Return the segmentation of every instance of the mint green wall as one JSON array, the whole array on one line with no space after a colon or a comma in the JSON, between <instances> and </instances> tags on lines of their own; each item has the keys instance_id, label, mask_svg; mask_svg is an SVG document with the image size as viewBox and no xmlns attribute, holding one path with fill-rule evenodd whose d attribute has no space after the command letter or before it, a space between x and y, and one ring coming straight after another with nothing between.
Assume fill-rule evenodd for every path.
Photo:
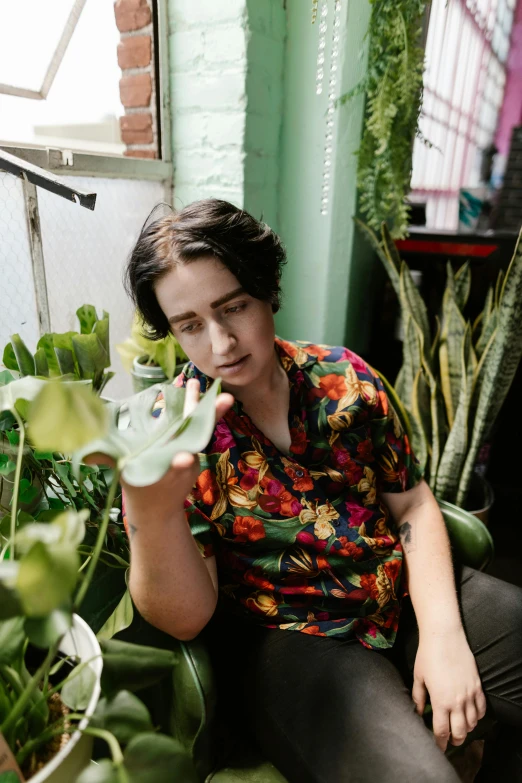
<instances>
[{"instance_id":1,"label":"mint green wall","mask_svg":"<svg viewBox=\"0 0 522 783\"><path fill-rule=\"evenodd\" d=\"M289 261L284 274L285 305L277 317L277 330L282 336L328 343L344 343L363 353L369 333L369 315L365 308L365 292L370 291L371 253L355 234L352 219L356 204L356 156L362 124L363 104L362 96L337 109L332 166L330 214L321 216L320 207L327 90L319 97L315 94L318 24L311 26L311 4L305 0L168 0L173 159L175 168L174 202L177 207L206 196L225 198L263 219L279 232L287 248ZM365 37L371 6L367 0L342 0L343 13L337 91L339 96L358 83L366 67ZM334 0L329 0L329 37L334 13Z\"/></svg>"},{"instance_id":2,"label":"mint green wall","mask_svg":"<svg viewBox=\"0 0 522 783\"><path fill-rule=\"evenodd\" d=\"M277 318L278 333L286 337L329 343L346 343L356 350L362 350L365 341L361 327L355 320L361 289L353 289L351 282L364 283L364 270L356 269L360 259L353 258L354 228L351 217L356 207L356 159L353 153L358 149L363 117L362 95L336 111L329 215L321 216L320 210L327 88L320 97L315 94L315 81L318 29L310 23L310 4L297 0L287 0L287 24L283 124L281 141L280 231L288 253L288 264L284 276L285 306ZM341 95L358 83L366 68L366 52L363 41L369 19L370 3L358 2L343 2L343 13L337 94ZM334 1L329 0L329 29L327 35L331 35Z\"/></svg>"}]
</instances>

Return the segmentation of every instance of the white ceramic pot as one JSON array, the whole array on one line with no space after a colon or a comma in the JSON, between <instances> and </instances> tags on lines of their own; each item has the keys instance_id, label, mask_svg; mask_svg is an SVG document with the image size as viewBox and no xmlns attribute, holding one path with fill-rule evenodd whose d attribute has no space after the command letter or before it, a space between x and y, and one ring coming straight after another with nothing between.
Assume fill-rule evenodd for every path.
<instances>
[{"instance_id":1,"label":"white ceramic pot","mask_svg":"<svg viewBox=\"0 0 522 783\"><path fill-rule=\"evenodd\" d=\"M82 770L89 764L92 752L93 738L76 730L65 746L37 773L29 779L29 783L74 783ZM60 646L60 651L65 654L78 656L81 661L90 661L89 666L94 673L96 678L92 693L84 717L79 725L81 729L87 726L100 698L100 682L102 667L101 649L94 633L81 617L74 615L72 628L64 637Z\"/></svg>"}]
</instances>

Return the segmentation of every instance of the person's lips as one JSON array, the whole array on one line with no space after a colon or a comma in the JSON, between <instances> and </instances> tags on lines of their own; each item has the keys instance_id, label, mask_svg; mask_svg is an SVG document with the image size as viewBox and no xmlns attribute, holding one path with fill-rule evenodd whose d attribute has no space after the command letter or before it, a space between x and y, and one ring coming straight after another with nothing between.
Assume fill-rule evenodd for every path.
<instances>
[{"instance_id":1,"label":"person's lips","mask_svg":"<svg viewBox=\"0 0 522 783\"><path fill-rule=\"evenodd\" d=\"M232 361L224 363L218 366L218 369L235 366L237 364L247 357L245 356Z\"/></svg>"},{"instance_id":2,"label":"person's lips","mask_svg":"<svg viewBox=\"0 0 522 783\"><path fill-rule=\"evenodd\" d=\"M219 374L229 376L240 372L243 368L248 360L250 355L249 354L242 357L232 362L223 363L217 367Z\"/></svg>"}]
</instances>

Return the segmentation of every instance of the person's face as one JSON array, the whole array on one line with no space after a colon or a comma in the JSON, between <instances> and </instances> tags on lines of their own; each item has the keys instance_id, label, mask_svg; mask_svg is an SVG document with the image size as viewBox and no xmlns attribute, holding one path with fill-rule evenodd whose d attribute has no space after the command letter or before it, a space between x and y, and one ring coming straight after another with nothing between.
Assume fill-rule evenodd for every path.
<instances>
[{"instance_id":1,"label":"person's face","mask_svg":"<svg viewBox=\"0 0 522 783\"><path fill-rule=\"evenodd\" d=\"M177 264L156 283L155 292L159 305L169 321L172 332L189 358L204 374L213 378L222 376L224 388L249 386L261 378L274 358L274 322L271 303L257 299L244 292L235 276L217 258L204 257L191 262Z\"/></svg>"}]
</instances>

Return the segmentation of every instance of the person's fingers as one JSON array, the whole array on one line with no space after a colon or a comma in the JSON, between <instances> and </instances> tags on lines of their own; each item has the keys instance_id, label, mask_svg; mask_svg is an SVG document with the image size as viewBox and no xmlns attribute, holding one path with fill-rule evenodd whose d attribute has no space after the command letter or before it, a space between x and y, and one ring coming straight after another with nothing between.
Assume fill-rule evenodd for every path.
<instances>
[{"instance_id":1,"label":"person's fingers","mask_svg":"<svg viewBox=\"0 0 522 783\"><path fill-rule=\"evenodd\" d=\"M467 727L467 733L471 732L477 724L478 720L476 705L474 700L470 699L465 706L464 710L466 719Z\"/></svg>"},{"instance_id":2,"label":"person's fingers","mask_svg":"<svg viewBox=\"0 0 522 783\"><path fill-rule=\"evenodd\" d=\"M188 452L178 452L174 457L172 461L172 467L178 470L186 470L193 467L195 462L195 455Z\"/></svg>"},{"instance_id":3,"label":"person's fingers","mask_svg":"<svg viewBox=\"0 0 522 783\"><path fill-rule=\"evenodd\" d=\"M468 732L466 718L463 708L452 710L450 717L451 739L451 745L458 746L462 745L466 738Z\"/></svg>"},{"instance_id":4,"label":"person's fingers","mask_svg":"<svg viewBox=\"0 0 522 783\"><path fill-rule=\"evenodd\" d=\"M477 716L478 720L482 719L486 715L487 705L486 698L484 693L481 689L479 693L475 695L475 703L477 712Z\"/></svg>"},{"instance_id":5,"label":"person's fingers","mask_svg":"<svg viewBox=\"0 0 522 783\"><path fill-rule=\"evenodd\" d=\"M200 385L198 379L189 379L186 385L184 409L183 414L185 418L191 414L197 406L200 394Z\"/></svg>"},{"instance_id":6,"label":"person's fingers","mask_svg":"<svg viewBox=\"0 0 522 783\"><path fill-rule=\"evenodd\" d=\"M114 469L116 463L114 459L105 454L97 452L92 454L87 455L82 461L86 464L91 465L106 465Z\"/></svg>"},{"instance_id":7,"label":"person's fingers","mask_svg":"<svg viewBox=\"0 0 522 783\"><path fill-rule=\"evenodd\" d=\"M416 706L416 710L418 714L422 716L425 708L427 695L427 691L425 686L423 682L418 678L414 678L414 681L412 691L412 699Z\"/></svg>"},{"instance_id":8,"label":"person's fingers","mask_svg":"<svg viewBox=\"0 0 522 783\"><path fill-rule=\"evenodd\" d=\"M434 708L433 713L433 731L437 745L443 752L446 750L450 734L449 712L440 708Z\"/></svg>"},{"instance_id":9,"label":"person's fingers","mask_svg":"<svg viewBox=\"0 0 522 783\"><path fill-rule=\"evenodd\" d=\"M216 421L219 421L227 412L232 406L234 402L234 397L230 394L226 393L222 393L217 397L216 404Z\"/></svg>"}]
</instances>

